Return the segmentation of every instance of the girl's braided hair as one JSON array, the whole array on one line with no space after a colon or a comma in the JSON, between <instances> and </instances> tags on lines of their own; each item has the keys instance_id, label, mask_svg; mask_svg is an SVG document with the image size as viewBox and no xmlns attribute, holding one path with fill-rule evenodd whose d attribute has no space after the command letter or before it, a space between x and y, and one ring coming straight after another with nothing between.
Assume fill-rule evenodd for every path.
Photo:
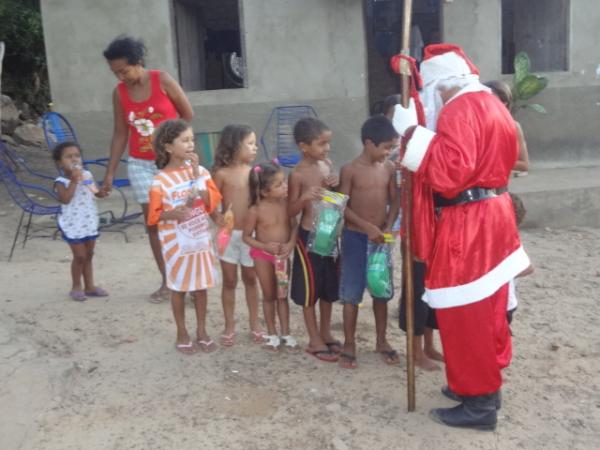
<instances>
[{"instance_id":1,"label":"girl's braided hair","mask_svg":"<svg viewBox=\"0 0 600 450\"><path fill-rule=\"evenodd\" d=\"M154 133L152 145L156 154L156 164L159 169L164 168L168 163L170 159L170 155L166 150L166 144L172 144L178 136L191 127L189 123L181 119L175 119L171 120L167 120L161 123Z\"/></svg>"},{"instance_id":2,"label":"girl's braided hair","mask_svg":"<svg viewBox=\"0 0 600 450\"><path fill-rule=\"evenodd\" d=\"M252 168L249 174L250 205L252 206L257 204L263 197L262 193L270 188L276 174L282 171L281 165L273 161L259 164Z\"/></svg>"},{"instance_id":3,"label":"girl's braided hair","mask_svg":"<svg viewBox=\"0 0 600 450\"><path fill-rule=\"evenodd\" d=\"M254 131L249 126L240 124L229 124L222 130L220 138L215 154L215 159L212 171L214 172L222 168L230 166L234 161L244 139Z\"/></svg>"}]
</instances>

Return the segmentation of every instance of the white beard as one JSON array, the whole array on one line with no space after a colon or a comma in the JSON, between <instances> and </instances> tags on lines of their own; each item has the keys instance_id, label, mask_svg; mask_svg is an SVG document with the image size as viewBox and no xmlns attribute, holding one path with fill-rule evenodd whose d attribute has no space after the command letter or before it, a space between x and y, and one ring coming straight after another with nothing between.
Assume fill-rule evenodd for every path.
<instances>
[{"instance_id":1,"label":"white beard","mask_svg":"<svg viewBox=\"0 0 600 450\"><path fill-rule=\"evenodd\" d=\"M438 87L438 82L433 82L428 85L420 92L420 96L424 109L426 121L426 127L431 130L435 131L439 114L444 104Z\"/></svg>"},{"instance_id":2,"label":"white beard","mask_svg":"<svg viewBox=\"0 0 600 450\"><path fill-rule=\"evenodd\" d=\"M460 95L469 92L477 92L482 91L491 92L491 90L480 83L478 75L465 75L460 77L453 77L434 81L425 86L419 93L425 111L426 123L426 127L432 131L436 131L438 117L441 111L444 106L444 102L441 95L441 90L449 90L456 87L460 88L459 92L447 101L450 101Z\"/></svg>"}]
</instances>

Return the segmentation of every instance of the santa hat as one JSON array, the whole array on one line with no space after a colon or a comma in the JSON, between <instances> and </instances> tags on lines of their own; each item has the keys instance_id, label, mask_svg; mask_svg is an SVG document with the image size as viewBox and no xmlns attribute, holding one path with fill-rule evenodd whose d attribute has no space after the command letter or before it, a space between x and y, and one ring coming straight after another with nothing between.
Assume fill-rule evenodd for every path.
<instances>
[{"instance_id":1,"label":"santa hat","mask_svg":"<svg viewBox=\"0 0 600 450\"><path fill-rule=\"evenodd\" d=\"M462 77L468 75L479 75L479 71L477 68L458 45L442 43L444 44L433 44L425 47L423 60L420 67L420 71L424 87L433 82L444 80L449 78Z\"/></svg>"}]
</instances>

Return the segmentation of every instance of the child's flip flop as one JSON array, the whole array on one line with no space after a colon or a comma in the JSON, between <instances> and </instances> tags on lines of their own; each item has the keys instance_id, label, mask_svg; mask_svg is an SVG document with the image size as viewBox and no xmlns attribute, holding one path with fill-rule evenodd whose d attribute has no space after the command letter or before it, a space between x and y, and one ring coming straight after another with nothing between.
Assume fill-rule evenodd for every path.
<instances>
[{"instance_id":1,"label":"child's flip flop","mask_svg":"<svg viewBox=\"0 0 600 450\"><path fill-rule=\"evenodd\" d=\"M266 336L265 337L266 341L263 345L262 348L269 351L273 352L277 352L281 343L279 336L275 335L268 335Z\"/></svg>"},{"instance_id":2,"label":"child's flip flop","mask_svg":"<svg viewBox=\"0 0 600 450\"><path fill-rule=\"evenodd\" d=\"M266 333L263 331L251 331L251 337L253 342L256 343L264 343L264 341L266 337Z\"/></svg>"},{"instance_id":3,"label":"child's flip flop","mask_svg":"<svg viewBox=\"0 0 600 450\"><path fill-rule=\"evenodd\" d=\"M343 352L339 354L339 364L341 368L350 369L357 369L356 356L345 353L344 354Z\"/></svg>"},{"instance_id":4,"label":"child's flip flop","mask_svg":"<svg viewBox=\"0 0 600 450\"><path fill-rule=\"evenodd\" d=\"M295 338L290 335L285 335L287 336L281 336L281 341L284 345L284 347L288 352L292 352L293 353L297 352L301 349L300 348Z\"/></svg>"},{"instance_id":5,"label":"child's flip flop","mask_svg":"<svg viewBox=\"0 0 600 450\"><path fill-rule=\"evenodd\" d=\"M184 343L176 344L176 348L180 353L187 354L191 354L196 353L197 350L192 341L190 340L188 343Z\"/></svg>"},{"instance_id":6,"label":"child's flip flop","mask_svg":"<svg viewBox=\"0 0 600 450\"><path fill-rule=\"evenodd\" d=\"M232 334L225 335L221 335L220 342L221 340L221 345L228 347L234 346L235 342L235 333L230 333Z\"/></svg>"},{"instance_id":7,"label":"child's flip flop","mask_svg":"<svg viewBox=\"0 0 600 450\"><path fill-rule=\"evenodd\" d=\"M71 290L69 293L69 297L76 301L83 301L87 300L87 296L85 295L84 291L78 290Z\"/></svg>"},{"instance_id":8,"label":"child's flip flop","mask_svg":"<svg viewBox=\"0 0 600 450\"><path fill-rule=\"evenodd\" d=\"M207 339L209 340L197 340L197 344L199 345L201 350L206 353L210 353L216 350L216 346L215 342L211 339Z\"/></svg>"},{"instance_id":9,"label":"child's flip flop","mask_svg":"<svg viewBox=\"0 0 600 450\"><path fill-rule=\"evenodd\" d=\"M336 340L336 341L329 342L325 342L325 344L332 353L337 354L341 353L342 349L342 344L341 342Z\"/></svg>"},{"instance_id":10,"label":"child's flip flop","mask_svg":"<svg viewBox=\"0 0 600 450\"><path fill-rule=\"evenodd\" d=\"M308 354L322 361L327 362L334 362L338 361L339 357L339 356L330 350L313 350L306 348L305 351Z\"/></svg>"},{"instance_id":11,"label":"child's flip flop","mask_svg":"<svg viewBox=\"0 0 600 450\"><path fill-rule=\"evenodd\" d=\"M85 295L89 296L90 297L105 297L109 296L108 292L102 288L100 287L95 287L93 290L89 291L85 291Z\"/></svg>"}]
</instances>

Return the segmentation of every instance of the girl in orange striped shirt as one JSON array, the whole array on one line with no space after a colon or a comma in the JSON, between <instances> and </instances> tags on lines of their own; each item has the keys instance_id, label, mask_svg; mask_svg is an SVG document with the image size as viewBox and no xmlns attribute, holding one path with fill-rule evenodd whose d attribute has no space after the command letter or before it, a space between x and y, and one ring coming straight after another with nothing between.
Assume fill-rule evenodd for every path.
<instances>
[{"instance_id":1,"label":"girl in orange striped shirt","mask_svg":"<svg viewBox=\"0 0 600 450\"><path fill-rule=\"evenodd\" d=\"M217 275L215 258L209 225L209 215L221 201L221 196L212 179L208 170L198 165L198 158L194 151L194 138L193 131L188 123L182 120L169 120L162 123L156 131L153 144L157 155L156 165L161 171L154 177L150 192L148 225L158 225L159 238L165 265L167 286L171 291L171 301L177 329L176 349L183 353L195 353L198 347L206 352L212 351L217 347L206 332L205 323L207 304L207 289L215 285ZM197 323L197 333L196 344L191 340L185 326L184 299L186 292L191 292L195 304Z\"/></svg>"}]
</instances>

